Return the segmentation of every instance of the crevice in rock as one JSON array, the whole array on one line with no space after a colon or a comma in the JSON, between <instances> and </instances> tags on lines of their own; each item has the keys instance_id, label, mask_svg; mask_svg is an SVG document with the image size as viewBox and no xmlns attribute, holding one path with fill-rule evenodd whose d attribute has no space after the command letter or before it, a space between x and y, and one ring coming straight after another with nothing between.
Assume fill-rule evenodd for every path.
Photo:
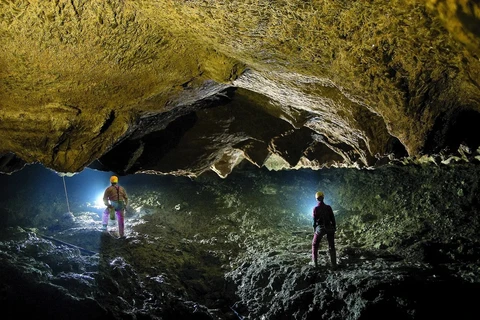
<instances>
[{"instance_id":1,"label":"crevice in rock","mask_svg":"<svg viewBox=\"0 0 480 320\"><path fill-rule=\"evenodd\" d=\"M107 131L113 123L115 119L115 111L113 110L112 109L108 117L103 124L100 130L99 135L100 135Z\"/></svg>"},{"instance_id":2,"label":"crevice in rock","mask_svg":"<svg viewBox=\"0 0 480 320\"><path fill-rule=\"evenodd\" d=\"M52 163L54 163L57 158L60 151L61 146L65 149L61 151L68 151L69 147L69 143L72 133L75 129L73 125L70 125L62 134L58 139L58 140L55 146L53 147L52 152Z\"/></svg>"}]
</instances>

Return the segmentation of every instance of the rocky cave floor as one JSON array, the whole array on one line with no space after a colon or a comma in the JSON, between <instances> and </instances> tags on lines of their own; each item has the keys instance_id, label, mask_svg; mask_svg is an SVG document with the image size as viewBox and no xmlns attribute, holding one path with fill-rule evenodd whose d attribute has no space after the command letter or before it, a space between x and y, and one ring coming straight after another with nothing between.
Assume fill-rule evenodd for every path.
<instances>
[{"instance_id":1,"label":"rocky cave floor","mask_svg":"<svg viewBox=\"0 0 480 320\"><path fill-rule=\"evenodd\" d=\"M56 219L47 219L53 212L37 212L19 225L5 226L0 234L1 313L11 319L33 314L51 319L320 319L425 319L454 317L458 319L476 319L476 305L480 284L480 255L478 233L479 218L475 208L465 206L461 201L473 202L466 193L458 203L448 205L458 216L459 212L469 216L468 221L457 219L449 229L438 219L438 228L415 228L396 223L392 227L412 231L401 235L385 231L387 236L376 233L382 221L385 230L385 218L371 217L374 213L355 215L353 206L347 210L336 199L338 227L336 243L339 267L332 271L328 262L325 238L321 244L319 268L314 268L310 262L312 230L310 216L314 191L327 183L333 185L336 178L354 190L352 176L365 175L355 180L357 184L369 177L367 185L375 178L353 169L351 175L334 171L323 176L291 173L286 174L241 172L223 181L210 176L194 181L187 179L156 177L163 183L132 181L127 188L131 199L126 218L126 238L120 239L116 233L116 221L109 221L109 233L101 232L100 210L87 203L72 202L72 214L57 214ZM468 168L434 174L445 178L449 174L463 174L474 179L477 173ZM404 178L396 187L413 192L418 185ZM404 177L409 169L394 169L388 174L393 180L398 173ZM2 203L3 208L15 205L16 198ZM432 172L414 174L425 184L422 174L432 177ZM382 212L387 217L399 217L395 212ZM448 211L438 213L448 221ZM337 189L337 193L347 196L348 192ZM469 191L476 193L476 186ZM431 194L423 192L423 198Z\"/></svg>"}]
</instances>

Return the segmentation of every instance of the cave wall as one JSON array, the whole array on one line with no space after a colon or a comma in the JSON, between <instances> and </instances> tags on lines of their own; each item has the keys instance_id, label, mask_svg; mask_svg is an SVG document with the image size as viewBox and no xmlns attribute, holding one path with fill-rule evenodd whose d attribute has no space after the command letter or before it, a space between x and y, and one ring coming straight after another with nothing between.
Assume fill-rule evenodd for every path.
<instances>
[{"instance_id":1,"label":"cave wall","mask_svg":"<svg viewBox=\"0 0 480 320\"><path fill-rule=\"evenodd\" d=\"M243 89L238 95L227 94L234 103L245 102L245 94L253 101L263 100L261 108L290 124L294 132L231 148L219 145L213 158L209 146L198 144L202 162L182 163L178 168L143 166L143 171L191 175L211 169L224 176L243 158L251 159L251 154L283 159L286 167L373 166L383 157L420 156L448 148L453 154L463 142L475 153L479 142L469 138L473 130L456 130L455 120L463 113L478 117L480 96L480 63L478 57L478 2L465 0L451 1L416 1L412 0L380 1L261 1L257 3L205 1L62 1L4 1L0 5L0 42L3 52L0 62L0 129L3 137L0 147L2 159L16 162L4 166L3 172L9 172L22 163L40 162L59 172L78 172L119 145L145 124L144 120L154 116L163 117L163 128L187 112L194 113L206 107L223 107L229 102L224 100L226 88ZM209 134L198 129L182 143L179 135L154 142L172 150L177 144L195 144L197 136ZM149 158L139 148L134 156L126 155L121 160L131 169L135 159ZM235 133L231 145L242 138L240 133ZM249 121L239 121L238 126L249 127ZM104 167L115 167L115 163L105 162ZM172 164L180 159L172 153Z\"/></svg>"},{"instance_id":2,"label":"cave wall","mask_svg":"<svg viewBox=\"0 0 480 320\"><path fill-rule=\"evenodd\" d=\"M255 232L262 230L268 233L279 231L304 230L308 238L311 228L311 212L316 203L314 195L317 190L324 190L326 202L332 206L339 224L338 235L344 245L386 249L396 251L407 249L421 239L448 243L459 241L477 243L480 225L478 211L479 197L478 186L479 167L473 164L463 163L436 166L426 165L391 165L374 170L340 169L273 171L259 169L244 162L224 180L211 172L193 180L187 178L150 175L134 175L121 178L121 184L127 188L133 203L144 201L147 194L154 193L156 202L146 205L152 213L159 209L174 220L178 217L179 228L187 228L202 224L204 232L210 233L209 224L220 216L229 218L233 224L241 228L244 236L256 237ZM62 178L36 164L10 176L0 175L3 185L1 204L4 226L43 227L61 218L67 210ZM89 206L108 184L108 174L91 170L65 179L71 208L75 215L93 209ZM185 220L182 212L188 212L197 218ZM22 200L29 194L28 201ZM179 212L176 205L183 209Z\"/></svg>"}]
</instances>

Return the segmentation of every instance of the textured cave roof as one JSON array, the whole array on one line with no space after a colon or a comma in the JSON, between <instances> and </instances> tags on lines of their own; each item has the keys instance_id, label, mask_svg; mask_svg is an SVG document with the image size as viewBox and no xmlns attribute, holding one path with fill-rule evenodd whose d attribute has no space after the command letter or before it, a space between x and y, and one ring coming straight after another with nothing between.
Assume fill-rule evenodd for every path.
<instances>
[{"instance_id":1,"label":"textured cave roof","mask_svg":"<svg viewBox=\"0 0 480 320\"><path fill-rule=\"evenodd\" d=\"M308 167L374 167L391 161L449 155L478 158L480 107L480 7L479 1L453 0L395 1L283 0L236 1L198 0L133 1L123 0L74 0L36 1L0 1L0 172L13 172L27 163L38 162L60 173L75 173L89 167L125 174L142 172L194 176L212 169L224 178L241 160L273 169Z\"/></svg>"}]
</instances>

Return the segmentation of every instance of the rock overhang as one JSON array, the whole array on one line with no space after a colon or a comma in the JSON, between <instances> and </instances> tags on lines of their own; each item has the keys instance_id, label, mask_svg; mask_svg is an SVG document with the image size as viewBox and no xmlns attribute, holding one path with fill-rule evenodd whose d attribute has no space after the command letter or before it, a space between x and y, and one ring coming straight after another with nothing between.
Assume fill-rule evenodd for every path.
<instances>
[{"instance_id":1,"label":"rock overhang","mask_svg":"<svg viewBox=\"0 0 480 320\"><path fill-rule=\"evenodd\" d=\"M2 172L16 170L24 163L38 162L59 172L78 172L89 165L123 174L142 172L195 176L211 169L224 178L242 160L273 168L348 166L369 167L393 160L448 152L475 157L480 141L474 132L480 116L480 75L478 17L479 5L474 1L397 1L386 3L379 1L262 1L258 3L203 1L48 1L44 2L18 1L0 3L0 31L3 54L0 60L0 116Z\"/></svg>"}]
</instances>

